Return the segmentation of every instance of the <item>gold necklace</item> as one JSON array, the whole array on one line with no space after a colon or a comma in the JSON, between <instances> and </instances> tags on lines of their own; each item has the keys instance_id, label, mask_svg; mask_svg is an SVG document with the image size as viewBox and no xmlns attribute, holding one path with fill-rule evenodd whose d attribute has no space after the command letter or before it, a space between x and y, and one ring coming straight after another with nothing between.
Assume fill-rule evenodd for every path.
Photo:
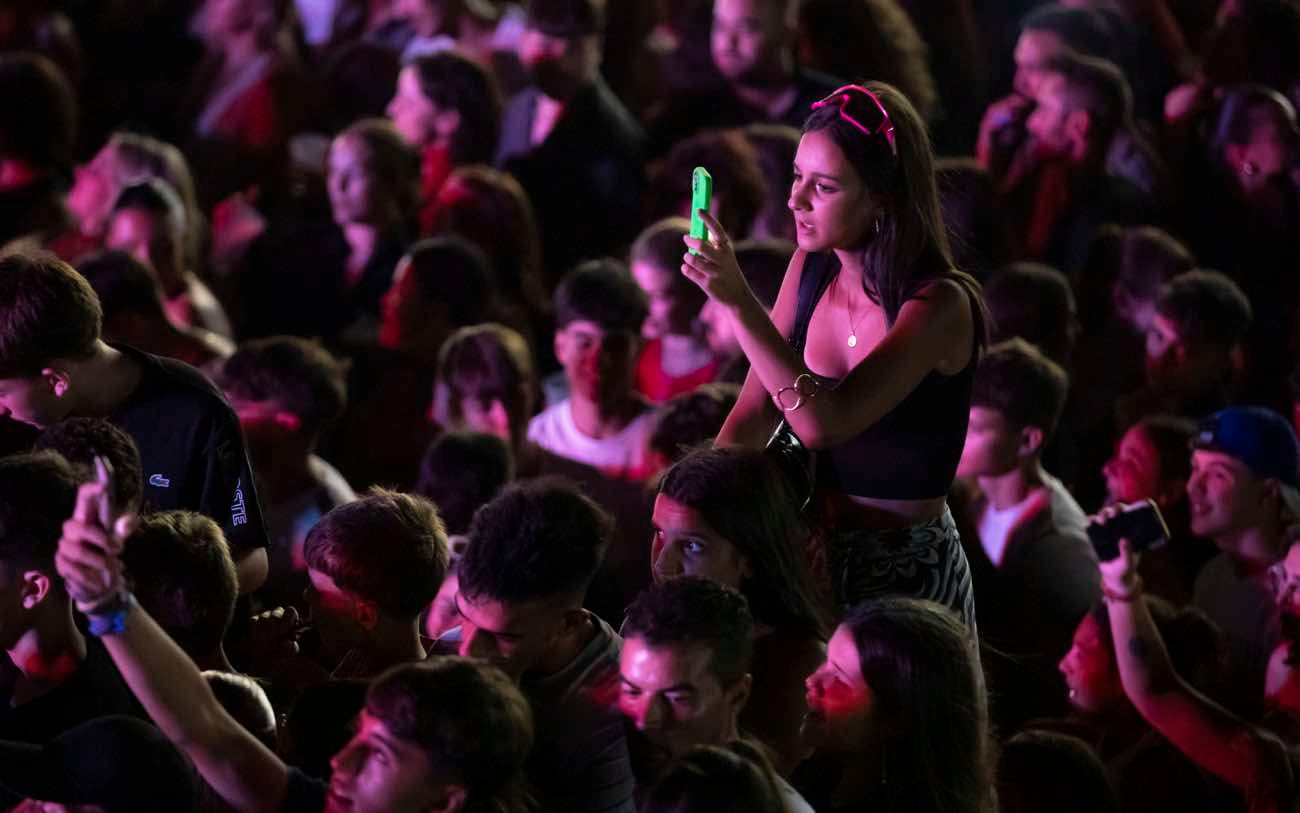
<instances>
[{"instance_id":1,"label":"gold necklace","mask_svg":"<svg viewBox=\"0 0 1300 813\"><path fill-rule=\"evenodd\" d=\"M849 348L856 348L858 341L856 334L856 319L854 316L852 307L847 294L840 294L845 303L848 312L849 328L850 328L846 343ZM835 284L837 288L840 277L836 275Z\"/></svg>"}]
</instances>

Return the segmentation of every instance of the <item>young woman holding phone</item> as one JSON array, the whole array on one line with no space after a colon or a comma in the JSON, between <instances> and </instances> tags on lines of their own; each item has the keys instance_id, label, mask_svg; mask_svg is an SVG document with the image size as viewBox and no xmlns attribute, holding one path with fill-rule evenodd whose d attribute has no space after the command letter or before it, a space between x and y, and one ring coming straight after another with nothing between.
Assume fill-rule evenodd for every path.
<instances>
[{"instance_id":1,"label":"young woman holding phone","mask_svg":"<svg viewBox=\"0 0 1300 813\"><path fill-rule=\"evenodd\" d=\"M710 233L707 240L688 239L681 271L727 313L752 369L717 442L763 446L781 417L804 446L816 453L814 506L822 529L834 599L840 612L870 595L897 594L932 600L954 608L973 632L974 606L969 571L946 500L965 439L973 374L985 337L983 300L977 281L955 269L940 215L929 136L913 105L891 85L845 85L813 106L798 147L788 205L795 220L798 245L770 318L749 290L737 264L730 239L716 219L702 211Z\"/></svg>"}]
</instances>

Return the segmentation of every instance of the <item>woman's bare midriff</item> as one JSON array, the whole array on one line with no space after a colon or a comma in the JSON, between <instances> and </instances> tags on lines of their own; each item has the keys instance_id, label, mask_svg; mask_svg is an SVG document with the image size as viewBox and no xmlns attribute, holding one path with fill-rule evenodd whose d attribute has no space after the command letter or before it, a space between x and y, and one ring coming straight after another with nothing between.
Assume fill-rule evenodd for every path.
<instances>
[{"instance_id":1,"label":"woman's bare midriff","mask_svg":"<svg viewBox=\"0 0 1300 813\"><path fill-rule=\"evenodd\" d=\"M946 506L946 497L941 496L922 500L894 500L862 497L838 492L820 491L816 498L820 506L822 515L833 527L886 529L908 527L923 524L942 516Z\"/></svg>"}]
</instances>

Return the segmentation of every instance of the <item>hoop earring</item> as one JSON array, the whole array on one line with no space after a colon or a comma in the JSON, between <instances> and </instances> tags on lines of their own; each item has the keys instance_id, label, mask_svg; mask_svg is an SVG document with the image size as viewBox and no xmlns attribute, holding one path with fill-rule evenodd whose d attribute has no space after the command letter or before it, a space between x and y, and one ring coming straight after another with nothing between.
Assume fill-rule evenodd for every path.
<instances>
[{"instance_id":1,"label":"hoop earring","mask_svg":"<svg viewBox=\"0 0 1300 813\"><path fill-rule=\"evenodd\" d=\"M880 236L882 229L882 224L883 216L878 216L874 222L874 232L876 237Z\"/></svg>"}]
</instances>

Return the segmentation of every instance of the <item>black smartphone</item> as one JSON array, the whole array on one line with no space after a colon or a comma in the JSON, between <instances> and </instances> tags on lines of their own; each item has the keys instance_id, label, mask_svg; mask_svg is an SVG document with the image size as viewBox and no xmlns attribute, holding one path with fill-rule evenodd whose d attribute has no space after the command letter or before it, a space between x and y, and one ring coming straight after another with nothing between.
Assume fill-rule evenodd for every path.
<instances>
[{"instance_id":1,"label":"black smartphone","mask_svg":"<svg viewBox=\"0 0 1300 813\"><path fill-rule=\"evenodd\" d=\"M1148 499L1132 503L1122 503L1113 507L1113 514L1103 520L1101 515L1090 518L1087 533L1100 561L1110 561L1120 556L1119 539L1128 539L1131 552L1137 553L1157 547L1168 541L1169 537L1168 527L1153 500Z\"/></svg>"}]
</instances>

